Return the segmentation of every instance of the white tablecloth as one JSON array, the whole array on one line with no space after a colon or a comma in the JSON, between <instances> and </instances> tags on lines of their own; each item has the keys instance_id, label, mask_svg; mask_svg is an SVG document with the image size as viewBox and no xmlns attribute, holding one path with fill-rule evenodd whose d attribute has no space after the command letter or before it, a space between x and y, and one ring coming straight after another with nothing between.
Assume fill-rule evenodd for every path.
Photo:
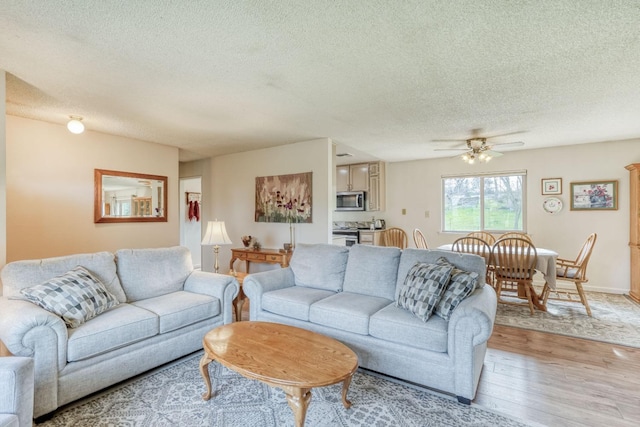
<instances>
[{"instance_id":1,"label":"white tablecloth","mask_svg":"<svg viewBox=\"0 0 640 427\"><path fill-rule=\"evenodd\" d=\"M551 289L555 289L556 285L556 262L559 254L552 250L536 247L537 257L536 270L542 273L545 280ZM451 251L452 248L452 244L438 246L438 249Z\"/></svg>"}]
</instances>

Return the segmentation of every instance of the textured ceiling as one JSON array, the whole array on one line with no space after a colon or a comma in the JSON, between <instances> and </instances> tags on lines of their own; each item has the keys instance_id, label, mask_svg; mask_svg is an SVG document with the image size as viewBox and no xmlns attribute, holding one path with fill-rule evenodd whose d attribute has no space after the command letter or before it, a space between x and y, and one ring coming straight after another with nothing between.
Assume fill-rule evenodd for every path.
<instances>
[{"instance_id":1,"label":"textured ceiling","mask_svg":"<svg viewBox=\"0 0 640 427\"><path fill-rule=\"evenodd\" d=\"M116 0L48 1L1 0L0 5L0 69L7 71L7 114L64 124L70 114L83 116L88 129L180 147L183 161L324 137L379 159L391 161L450 156L456 152L434 151L452 144L432 143L433 139L467 138L478 127L487 135L521 131L517 136L498 138L493 142L524 141L525 146L505 149L526 149L640 137L640 0L539 0L399 1L395 0L221 1Z\"/></svg>"}]
</instances>

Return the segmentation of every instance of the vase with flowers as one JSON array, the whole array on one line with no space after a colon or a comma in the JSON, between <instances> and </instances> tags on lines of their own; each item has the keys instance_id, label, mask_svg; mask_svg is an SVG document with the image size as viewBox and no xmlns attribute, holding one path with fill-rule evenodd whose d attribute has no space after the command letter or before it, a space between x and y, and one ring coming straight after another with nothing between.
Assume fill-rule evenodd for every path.
<instances>
[{"instance_id":1,"label":"vase with flowers","mask_svg":"<svg viewBox=\"0 0 640 427\"><path fill-rule=\"evenodd\" d=\"M298 221L301 214L305 212L305 202L299 202L299 199L295 197L291 197L287 200L284 194L281 194L278 190L277 195L277 207L281 209L284 217L289 224L290 234L290 248L295 249L296 229L295 225Z\"/></svg>"}]
</instances>

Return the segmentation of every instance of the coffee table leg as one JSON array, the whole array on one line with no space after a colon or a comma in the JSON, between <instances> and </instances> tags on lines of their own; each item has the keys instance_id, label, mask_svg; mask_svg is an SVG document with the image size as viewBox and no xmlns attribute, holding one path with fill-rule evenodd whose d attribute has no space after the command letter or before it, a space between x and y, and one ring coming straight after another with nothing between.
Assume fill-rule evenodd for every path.
<instances>
[{"instance_id":1,"label":"coffee table leg","mask_svg":"<svg viewBox=\"0 0 640 427\"><path fill-rule=\"evenodd\" d=\"M212 359L211 360L205 352L199 363L200 371L203 378L205 382L207 388L207 392L203 394L203 400L207 401L211 398L212 394L211 382L209 373L208 366Z\"/></svg>"},{"instance_id":2,"label":"coffee table leg","mask_svg":"<svg viewBox=\"0 0 640 427\"><path fill-rule=\"evenodd\" d=\"M351 401L347 399L347 395L348 391L352 378L352 376L349 376L349 377L345 379L343 383L342 394L342 398L343 404L346 409L348 409L352 406Z\"/></svg>"},{"instance_id":3,"label":"coffee table leg","mask_svg":"<svg viewBox=\"0 0 640 427\"><path fill-rule=\"evenodd\" d=\"M305 421L307 409L311 400L311 389L305 388L288 388L282 388L285 392L288 403L294 413L296 427L303 427Z\"/></svg>"}]
</instances>

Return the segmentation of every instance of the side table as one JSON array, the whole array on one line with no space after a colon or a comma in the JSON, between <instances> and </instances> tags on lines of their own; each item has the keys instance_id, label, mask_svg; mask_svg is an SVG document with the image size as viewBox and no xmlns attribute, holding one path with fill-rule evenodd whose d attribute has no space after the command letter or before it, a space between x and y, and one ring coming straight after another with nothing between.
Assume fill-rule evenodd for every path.
<instances>
[{"instance_id":1,"label":"side table","mask_svg":"<svg viewBox=\"0 0 640 427\"><path fill-rule=\"evenodd\" d=\"M286 252L275 249L264 249L242 248L237 248L235 249L231 249L232 253L230 264L230 270L234 270L233 264L237 260L244 260L246 267L246 273L249 273L249 267L251 262L258 263L279 264L284 268L289 265L289 261L292 255L292 251Z\"/></svg>"},{"instance_id":2,"label":"side table","mask_svg":"<svg viewBox=\"0 0 640 427\"><path fill-rule=\"evenodd\" d=\"M232 270L227 274L236 278L239 284L239 292L236 298L234 299L233 304L236 320L237 321L242 321L242 310L246 297L243 291L243 281L247 273L240 272L236 272Z\"/></svg>"}]
</instances>

